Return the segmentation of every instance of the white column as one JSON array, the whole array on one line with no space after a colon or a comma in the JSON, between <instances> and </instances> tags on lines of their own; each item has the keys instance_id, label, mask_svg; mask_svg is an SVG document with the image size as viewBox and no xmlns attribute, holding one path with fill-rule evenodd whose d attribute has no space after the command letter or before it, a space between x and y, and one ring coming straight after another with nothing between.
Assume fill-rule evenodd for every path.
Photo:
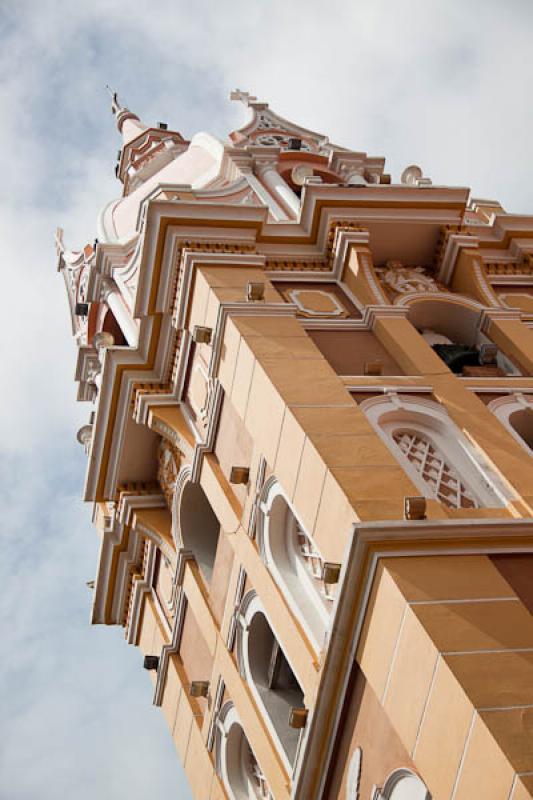
<instances>
[{"instance_id":1,"label":"white column","mask_svg":"<svg viewBox=\"0 0 533 800\"><path fill-rule=\"evenodd\" d=\"M258 178L253 173L251 169L245 170L240 167L248 183L259 198L269 209L273 217L278 221L283 221L288 219L288 215L284 209L275 201L273 197L265 188Z\"/></svg>"},{"instance_id":2,"label":"white column","mask_svg":"<svg viewBox=\"0 0 533 800\"><path fill-rule=\"evenodd\" d=\"M102 282L103 292L103 298L113 313L126 339L129 346L136 347L138 343L139 334L138 329L129 312L115 282L110 278L104 278Z\"/></svg>"},{"instance_id":3,"label":"white column","mask_svg":"<svg viewBox=\"0 0 533 800\"><path fill-rule=\"evenodd\" d=\"M277 171L276 165L272 162L268 162L263 165L259 162L258 167L260 176L264 181L266 185L277 199L278 199L297 217L299 217L300 211L300 202L299 198Z\"/></svg>"}]
</instances>

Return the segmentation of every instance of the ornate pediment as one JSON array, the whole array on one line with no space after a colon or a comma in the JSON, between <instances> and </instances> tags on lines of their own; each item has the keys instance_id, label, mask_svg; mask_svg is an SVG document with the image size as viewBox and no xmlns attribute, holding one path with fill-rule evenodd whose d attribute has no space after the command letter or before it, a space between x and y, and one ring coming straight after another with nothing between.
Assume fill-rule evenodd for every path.
<instances>
[{"instance_id":1,"label":"ornate pediment","mask_svg":"<svg viewBox=\"0 0 533 800\"><path fill-rule=\"evenodd\" d=\"M230 138L234 144L240 146L251 145L278 146L282 150L298 150L319 155L327 156L333 150L343 149L332 144L326 136L304 128L284 119L271 110L267 103L257 101L256 97L240 90L235 90L231 95L231 99L240 101L248 108L250 117L246 124L241 128L231 133Z\"/></svg>"}]
</instances>

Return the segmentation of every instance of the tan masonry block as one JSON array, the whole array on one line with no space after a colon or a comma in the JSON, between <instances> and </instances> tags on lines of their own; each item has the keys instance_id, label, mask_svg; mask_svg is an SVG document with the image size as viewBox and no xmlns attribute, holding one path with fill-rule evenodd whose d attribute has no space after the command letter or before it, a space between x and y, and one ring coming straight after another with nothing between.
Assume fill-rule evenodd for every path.
<instances>
[{"instance_id":1,"label":"tan masonry block","mask_svg":"<svg viewBox=\"0 0 533 800\"><path fill-rule=\"evenodd\" d=\"M356 514L332 474L328 470L325 480L317 516L313 537L320 552L325 561L331 561L339 563L343 562L347 545L353 534L353 527L357 520Z\"/></svg>"},{"instance_id":2,"label":"tan masonry block","mask_svg":"<svg viewBox=\"0 0 533 800\"><path fill-rule=\"evenodd\" d=\"M386 465L396 467L397 461L376 433L368 433L370 434L337 436L311 434L310 437L315 447L328 467L357 467L364 466L369 467Z\"/></svg>"},{"instance_id":3,"label":"tan masonry block","mask_svg":"<svg viewBox=\"0 0 533 800\"><path fill-rule=\"evenodd\" d=\"M445 376L435 376L432 380L435 398L439 401L458 427L467 437L493 464L495 468L514 488L519 494L530 495L533 482L533 462L527 452L495 417L475 393L469 390L452 374Z\"/></svg>"},{"instance_id":4,"label":"tan masonry block","mask_svg":"<svg viewBox=\"0 0 533 800\"><path fill-rule=\"evenodd\" d=\"M213 782L211 787L210 800L227 800L227 795L221 782L216 773L213 777Z\"/></svg>"},{"instance_id":5,"label":"tan masonry block","mask_svg":"<svg viewBox=\"0 0 533 800\"><path fill-rule=\"evenodd\" d=\"M516 517L517 515L513 512L511 507L489 507L487 508L453 509L451 508L447 509L447 516L452 519L492 519L496 518L507 519Z\"/></svg>"},{"instance_id":6,"label":"tan masonry block","mask_svg":"<svg viewBox=\"0 0 533 800\"><path fill-rule=\"evenodd\" d=\"M233 267L211 266L200 266L197 270L197 274L201 274L205 281L210 287L233 288L241 288L244 290L248 282L260 282L264 283L266 287L272 289L273 287L263 270L248 266Z\"/></svg>"},{"instance_id":7,"label":"tan masonry block","mask_svg":"<svg viewBox=\"0 0 533 800\"><path fill-rule=\"evenodd\" d=\"M192 299L189 304L189 310L187 316L187 326L191 331L195 325L204 325L206 317L210 288L204 276L197 270L194 275L191 296Z\"/></svg>"},{"instance_id":8,"label":"tan masonry block","mask_svg":"<svg viewBox=\"0 0 533 800\"><path fill-rule=\"evenodd\" d=\"M494 738L497 742L516 772L533 772L533 708L515 708L481 712L480 715Z\"/></svg>"},{"instance_id":9,"label":"tan masonry block","mask_svg":"<svg viewBox=\"0 0 533 800\"><path fill-rule=\"evenodd\" d=\"M163 646L169 642L169 636L166 629L163 626L160 614L154 610L156 622L154 630L154 636L152 645L154 654L160 654Z\"/></svg>"},{"instance_id":10,"label":"tan masonry block","mask_svg":"<svg viewBox=\"0 0 533 800\"><path fill-rule=\"evenodd\" d=\"M170 657L165 682L161 707L171 734L173 736L180 694L183 689L179 675L175 665L174 657Z\"/></svg>"},{"instance_id":11,"label":"tan masonry block","mask_svg":"<svg viewBox=\"0 0 533 800\"><path fill-rule=\"evenodd\" d=\"M409 753L413 751L438 658L438 652L410 608L407 607L392 662L382 704Z\"/></svg>"},{"instance_id":12,"label":"tan masonry block","mask_svg":"<svg viewBox=\"0 0 533 800\"><path fill-rule=\"evenodd\" d=\"M210 654L214 656L216 649L218 640L217 633L217 627L203 593L203 589L200 582L198 567L189 561L186 565L184 574L183 587L184 592L193 615L203 635L205 642Z\"/></svg>"},{"instance_id":13,"label":"tan masonry block","mask_svg":"<svg viewBox=\"0 0 533 800\"><path fill-rule=\"evenodd\" d=\"M413 606L413 611L436 645L440 652L461 652L488 649L512 649L533 647L533 617L519 601L494 600L486 602L417 605Z\"/></svg>"},{"instance_id":14,"label":"tan masonry block","mask_svg":"<svg viewBox=\"0 0 533 800\"><path fill-rule=\"evenodd\" d=\"M241 338L236 362L236 366L231 393L231 399L236 411L243 420L245 419L253 373L256 361L245 341Z\"/></svg>"},{"instance_id":15,"label":"tan masonry block","mask_svg":"<svg viewBox=\"0 0 533 800\"><path fill-rule=\"evenodd\" d=\"M311 534L314 530L319 506L326 475L326 466L311 442L308 438L304 445L294 495L294 503L296 512L307 531Z\"/></svg>"},{"instance_id":16,"label":"tan masonry block","mask_svg":"<svg viewBox=\"0 0 533 800\"><path fill-rule=\"evenodd\" d=\"M289 498L293 498L305 440L305 434L290 409L285 409L277 453L274 465L274 473Z\"/></svg>"},{"instance_id":17,"label":"tan masonry block","mask_svg":"<svg viewBox=\"0 0 533 800\"><path fill-rule=\"evenodd\" d=\"M200 483L223 529L228 533L232 533L237 529L242 512L242 506L223 472L219 462L214 454L210 453L204 457L201 470Z\"/></svg>"},{"instance_id":18,"label":"tan masonry block","mask_svg":"<svg viewBox=\"0 0 533 800\"><path fill-rule=\"evenodd\" d=\"M186 693L183 689L179 695L178 704L174 728L173 740L181 763L184 762L187 753L192 726L195 725L192 708Z\"/></svg>"},{"instance_id":19,"label":"tan masonry block","mask_svg":"<svg viewBox=\"0 0 533 800\"><path fill-rule=\"evenodd\" d=\"M404 496L411 496L420 494L418 490L403 470L398 466L384 466L363 467L332 467L331 471L352 504L359 517L358 502L363 501L385 501L390 503L396 499L403 501Z\"/></svg>"},{"instance_id":20,"label":"tan masonry block","mask_svg":"<svg viewBox=\"0 0 533 800\"><path fill-rule=\"evenodd\" d=\"M232 318L228 318L225 327L218 371L218 377L226 393L231 396L241 338L241 335L236 327Z\"/></svg>"},{"instance_id":21,"label":"tan masonry block","mask_svg":"<svg viewBox=\"0 0 533 800\"><path fill-rule=\"evenodd\" d=\"M514 771L490 734L482 720L477 715L468 742L454 797L454 800L473 800L478 797L487 800L508 800L513 780Z\"/></svg>"},{"instance_id":22,"label":"tan masonry block","mask_svg":"<svg viewBox=\"0 0 533 800\"><path fill-rule=\"evenodd\" d=\"M308 335L298 320L294 317L261 316L259 314L251 316L233 317L234 322L241 335L246 339L252 336L283 337L301 336L307 339Z\"/></svg>"},{"instance_id":23,"label":"tan masonry block","mask_svg":"<svg viewBox=\"0 0 533 800\"><path fill-rule=\"evenodd\" d=\"M375 281L377 279L373 269L371 252L369 248L364 246L352 246L348 261L342 275L342 279L357 298L364 305L371 305L376 303L376 297L374 289L369 283L367 275L367 271L363 268L361 261L365 259L372 276Z\"/></svg>"},{"instance_id":24,"label":"tan masonry block","mask_svg":"<svg viewBox=\"0 0 533 800\"><path fill-rule=\"evenodd\" d=\"M406 375L427 375L452 374L410 322L406 319L386 317L377 318L373 331L379 340L402 369Z\"/></svg>"},{"instance_id":25,"label":"tan masonry block","mask_svg":"<svg viewBox=\"0 0 533 800\"><path fill-rule=\"evenodd\" d=\"M469 701L443 660L439 659L434 680L422 721L413 755L414 760L430 789L433 800L447 800L451 797L461 759L471 724L474 711Z\"/></svg>"},{"instance_id":26,"label":"tan masonry block","mask_svg":"<svg viewBox=\"0 0 533 800\"><path fill-rule=\"evenodd\" d=\"M138 637L138 645L140 650L143 655L151 655L155 654L153 645L156 626L156 620L152 602L150 598L146 595L143 603L143 607L140 625L140 633Z\"/></svg>"},{"instance_id":27,"label":"tan masonry block","mask_svg":"<svg viewBox=\"0 0 533 800\"><path fill-rule=\"evenodd\" d=\"M209 295L205 319L205 323L208 327L215 328L220 306L222 304L246 303L245 292L244 288L211 288ZM264 294L264 302L271 304L285 304L282 296L273 288L266 288ZM260 309L260 303L256 304Z\"/></svg>"},{"instance_id":28,"label":"tan masonry block","mask_svg":"<svg viewBox=\"0 0 533 800\"><path fill-rule=\"evenodd\" d=\"M357 517L362 522L366 522L392 520L403 520L404 516L404 503L403 498L398 498L390 501L379 497L379 500L374 499L370 500L358 500L353 502Z\"/></svg>"},{"instance_id":29,"label":"tan masonry block","mask_svg":"<svg viewBox=\"0 0 533 800\"><path fill-rule=\"evenodd\" d=\"M533 373L533 332L519 320L492 320L489 329L489 337L507 354L518 361L526 371L528 375Z\"/></svg>"},{"instance_id":30,"label":"tan masonry block","mask_svg":"<svg viewBox=\"0 0 533 800\"><path fill-rule=\"evenodd\" d=\"M259 361L272 360L277 361L291 359L314 359L323 360L323 356L320 351L309 337L305 338L301 336L255 336L246 338L247 343L254 354Z\"/></svg>"},{"instance_id":31,"label":"tan masonry block","mask_svg":"<svg viewBox=\"0 0 533 800\"><path fill-rule=\"evenodd\" d=\"M531 800L533 797L533 775L524 776L526 775L517 778L513 793L511 796L510 800Z\"/></svg>"},{"instance_id":32,"label":"tan masonry block","mask_svg":"<svg viewBox=\"0 0 533 800\"><path fill-rule=\"evenodd\" d=\"M274 465L279 444L285 408L285 404L265 373L263 366L256 362L253 374L245 418L245 424L254 440L255 446L260 449L269 465Z\"/></svg>"},{"instance_id":33,"label":"tan masonry block","mask_svg":"<svg viewBox=\"0 0 533 800\"><path fill-rule=\"evenodd\" d=\"M434 600L460 600L511 597L515 597L513 591L487 556L419 556L402 558L385 558L382 563L388 570L408 602Z\"/></svg>"},{"instance_id":34,"label":"tan masonry block","mask_svg":"<svg viewBox=\"0 0 533 800\"><path fill-rule=\"evenodd\" d=\"M366 416L355 403L348 401L341 406L336 407L328 406L295 406L290 409L292 413L307 434L312 438L312 434L332 435L361 435L375 433Z\"/></svg>"},{"instance_id":35,"label":"tan masonry block","mask_svg":"<svg viewBox=\"0 0 533 800\"><path fill-rule=\"evenodd\" d=\"M533 705L533 652L519 652L482 652L470 654L444 656L448 665L476 708L498 708L519 705Z\"/></svg>"},{"instance_id":36,"label":"tan masonry block","mask_svg":"<svg viewBox=\"0 0 533 800\"><path fill-rule=\"evenodd\" d=\"M185 771L190 783L190 788L195 800L209 800L214 772L214 767L204 743L200 732L197 726L193 725L184 766Z\"/></svg>"},{"instance_id":37,"label":"tan masonry block","mask_svg":"<svg viewBox=\"0 0 533 800\"><path fill-rule=\"evenodd\" d=\"M406 608L406 602L386 569L380 564L377 570L356 654L356 659L378 698L383 696L403 618Z\"/></svg>"},{"instance_id":38,"label":"tan masonry block","mask_svg":"<svg viewBox=\"0 0 533 800\"><path fill-rule=\"evenodd\" d=\"M276 361L265 360L262 366L275 387L288 405L340 405L353 403L351 396L337 376L325 360L295 359Z\"/></svg>"}]
</instances>

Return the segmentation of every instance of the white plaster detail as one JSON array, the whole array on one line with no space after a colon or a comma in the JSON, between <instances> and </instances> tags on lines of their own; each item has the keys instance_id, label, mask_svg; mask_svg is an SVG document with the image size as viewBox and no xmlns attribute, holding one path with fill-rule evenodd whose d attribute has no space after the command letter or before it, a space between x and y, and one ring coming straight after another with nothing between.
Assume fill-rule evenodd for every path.
<instances>
[{"instance_id":1,"label":"white plaster detail","mask_svg":"<svg viewBox=\"0 0 533 800\"><path fill-rule=\"evenodd\" d=\"M346 800L359 800L359 790L361 773L362 759L362 751L361 747L357 747L352 754L348 770L348 774L346 792Z\"/></svg>"},{"instance_id":2,"label":"white plaster detail","mask_svg":"<svg viewBox=\"0 0 533 800\"><path fill-rule=\"evenodd\" d=\"M376 268L376 272L380 277L383 282L396 292L400 294L427 292L435 293L440 291L434 279L428 275L423 267L407 267L402 265L401 262L389 261L386 268Z\"/></svg>"},{"instance_id":3,"label":"white plaster detail","mask_svg":"<svg viewBox=\"0 0 533 800\"><path fill-rule=\"evenodd\" d=\"M286 293L301 311L312 316L321 317L335 317L343 315L347 313L347 311L336 296L331 292L313 288L314 289L291 289ZM310 308L301 297L309 292L322 297L330 304L332 310L318 310Z\"/></svg>"},{"instance_id":4,"label":"white plaster detail","mask_svg":"<svg viewBox=\"0 0 533 800\"><path fill-rule=\"evenodd\" d=\"M323 559L312 539L298 520L278 481L273 476L266 483L261 494L257 522L257 536L262 557L268 568L284 595L292 611L298 618L315 649L319 652L324 645L324 640L334 597L333 593L328 594L327 587L322 583Z\"/></svg>"},{"instance_id":5,"label":"white plaster detail","mask_svg":"<svg viewBox=\"0 0 533 800\"><path fill-rule=\"evenodd\" d=\"M233 703L229 700L222 708L217 716L215 738L217 774L221 777L230 800L273 800L268 784L245 734L243 727Z\"/></svg>"},{"instance_id":6,"label":"white plaster detail","mask_svg":"<svg viewBox=\"0 0 533 800\"><path fill-rule=\"evenodd\" d=\"M488 407L508 430L518 443L527 450L530 455L533 455L533 451L526 440L533 441L533 398L518 392L507 396L498 398L489 403Z\"/></svg>"},{"instance_id":7,"label":"white plaster detail","mask_svg":"<svg viewBox=\"0 0 533 800\"><path fill-rule=\"evenodd\" d=\"M459 508L477 506L500 507L516 496L481 451L460 432L442 407L430 400L397 395L394 399L384 396L364 401L361 406L378 433L424 496L437 499L449 506Z\"/></svg>"},{"instance_id":8,"label":"white plaster detail","mask_svg":"<svg viewBox=\"0 0 533 800\"><path fill-rule=\"evenodd\" d=\"M383 787L377 797L381 800L431 800L431 796L425 785L419 777L409 769L401 768L393 772L387 779Z\"/></svg>"},{"instance_id":9,"label":"white plaster detail","mask_svg":"<svg viewBox=\"0 0 533 800\"><path fill-rule=\"evenodd\" d=\"M417 165L413 164L404 169L401 176L401 183L406 185L419 187L431 185L432 181L428 177L423 175L422 169Z\"/></svg>"}]
</instances>

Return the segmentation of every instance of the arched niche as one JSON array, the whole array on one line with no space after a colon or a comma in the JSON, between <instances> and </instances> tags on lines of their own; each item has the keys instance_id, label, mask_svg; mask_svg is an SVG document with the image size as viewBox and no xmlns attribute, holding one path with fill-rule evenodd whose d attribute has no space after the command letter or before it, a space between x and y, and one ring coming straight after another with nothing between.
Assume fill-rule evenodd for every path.
<instances>
[{"instance_id":1,"label":"arched niche","mask_svg":"<svg viewBox=\"0 0 533 800\"><path fill-rule=\"evenodd\" d=\"M423 496L436 499L451 508L496 507L504 505L512 498L510 490L480 451L472 445L455 425L441 406L435 402L417 397L398 395L394 393L364 401L361 406L378 433L415 484Z\"/></svg>"},{"instance_id":2,"label":"arched niche","mask_svg":"<svg viewBox=\"0 0 533 800\"><path fill-rule=\"evenodd\" d=\"M186 468L180 472L177 480L173 506L173 533L177 548L190 551L193 555L205 580L209 583L211 579L220 535L220 524L201 485L190 480L190 469Z\"/></svg>"},{"instance_id":3,"label":"arched niche","mask_svg":"<svg viewBox=\"0 0 533 800\"><path fill-rule=\"evenodd\" d=\"M323 559L317 547L297 518L278 481L273 477L267 482L262 493L258 521L258 537L262 557L287 601L292 611L299 620L316 650L321 651L333 603L332 587L327 587L323 581Z\"/></svg>"},{"instance_id":4,"label":"arched niche","mask_svg":"<svg viewBox=\"0 0 533 800\"><path fill-rule=\"evenodd\" d=\"M422 780L410 770L406 769L400 769L394 771L389 777L384 785L380 795L380 800L431 800L431 796Z\"/></svg>"},{"instance_id":5,"label":"arched niche","mask_svg":"<svg viewBox=\"0 0 533 800\"><path fill-rule=\"evenodd\" d=\"M493 400L488 407L506 427L513 436L530 454L533 453L533 400L530 396L519 393L513 393L513 394Z\"/></svg>"},{"instance_id":6,"label":"arched niche","mask_svg":"<svg viewBox=\"0 0 533 800\"><path fill-rule=\"evenodd\" d=\"M297 755L301 730L290 727L289 718L292 708L304 708L304 696L299 682L274 633L263 608L255 592L251 592L243 598L237 633L237 649L240 668L264 717L267 726L287 769L291 771Z\"/></svg>"},{"instance_id":7,"label":"arched niche","mask_svg":"<svg viewBox=\"0 0 533 800\"><path fill-rule=\"evenodd\" d=\"M247 738L233 703L227 702L221 709L217 722L216 751L217 771L222 780L230 800L271 800L272 796L266 780Z\"/></svg>"},{"instance_id":8,"label":"arched niche","mask_svg":"<svg viewBox=\"0 0 533 800\"><path fill-rule=\"evenodd\" d=\"M450 369L460 375L465 367L497 368L501 374L520 374L518 368L499 349L495 348L491 339L479 329L484 308L477 302L463 297L459 298L452 295L436 295L431 297L406 297L405 302L408 306L407 318Z\"/></svg>"}]
</instances>

